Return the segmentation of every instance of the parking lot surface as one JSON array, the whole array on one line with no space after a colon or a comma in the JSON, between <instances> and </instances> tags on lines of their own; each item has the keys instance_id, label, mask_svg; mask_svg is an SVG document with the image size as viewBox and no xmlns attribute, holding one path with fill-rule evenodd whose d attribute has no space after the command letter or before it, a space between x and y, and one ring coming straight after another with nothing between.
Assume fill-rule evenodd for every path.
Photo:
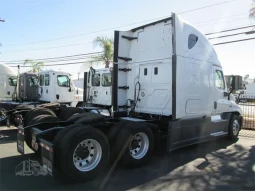
<instances>
[{"instance_id":1,"label":"parking lot surface","mask_svg":"<svg viewBox=\"0 0 255 191\"><path fill-rule=\"evenodd\" d=\"M233 142L223 138L176 150L169 153L161 153L152 157L150 162L141 168L135 169L123 169L119 167L108 176L109 169L94 181L86 183L75 184L67 183L60 183L54 180L51 176L39 173L35 175L19 173L23 161L37 161L36 156L26 147L26 154L22 156L16 150L16 128L10 129L0 127L0 190L93 190L107 190L111 191L116 190L153 190L157 191L166 190L199 190L255 190L255 131L240 131L239 141Z\"/></svg>"}]
</instances>

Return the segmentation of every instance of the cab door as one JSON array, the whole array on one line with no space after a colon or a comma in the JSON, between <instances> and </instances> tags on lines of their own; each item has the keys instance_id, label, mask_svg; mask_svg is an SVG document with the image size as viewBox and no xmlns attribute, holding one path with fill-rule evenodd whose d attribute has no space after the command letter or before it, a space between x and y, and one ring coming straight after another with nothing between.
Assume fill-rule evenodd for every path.
<instances>
[{"instance_id":1,"label":"cab door","mask_svg":"<svg viewBox=\"0 0 255 191\"><path fill-rule=\"evenodd\" d=\"M38 92L40 96L40 99L41 101L45 101L46 96L46 92L44 84L44 74L40 74L39 79L39 88Z\"/></svg>"},{"instance_id":2,"label":"cab door","mask_svg":"<svg viewBox=\"0 0 255 191\"><path fill-rule=\"evenodd\" d=\"M231 104L226 93L227 93L227 89L225 81L223 72L221 67L215 66L214 67L214 95L213 112L214 110L213 114L216 115L216 114L220 115L222 113L231 111L230 110Z\"/></svg>"},{"instance_id":3,"label":"cab door","mask_svg":"<svg viewBox=\"0 0 255 191\"><path fill-rule=\"evenodd\" d=\"M74 94L75 89L74 89L70 79L68 75L64 74L56 74L55 77L57 82L54 89L55 89L55 95L54 95L58 103L59 102L64 102L68 103L72 101L74 101Z\"/></svg>"},{"instance_id":4,"label":"cab door","mask_svg":"<svg viewBox=\"0 0 255 191\"><path fill-rule=\"evenodd\" d=\"M111 73L102 73L101 80L101 87L102 85L101 90L100 95L99 95L102 101L103 105L105 105L110 106L111 104L111 90L112 82Z\"/></svg>"},{"instance_id":5,"label":"cab door","mask_svg":"<svg viewBox=\"0 0 255 191\"><path fill-rule=\"evenodd\" d=\"M51 98L50 83L50 74L48 73L44 73L46 74L40 74L39 79L39 88L38 92L40 95L40 100L43 101L52 102Z\"/></svg>"}]
</instances>

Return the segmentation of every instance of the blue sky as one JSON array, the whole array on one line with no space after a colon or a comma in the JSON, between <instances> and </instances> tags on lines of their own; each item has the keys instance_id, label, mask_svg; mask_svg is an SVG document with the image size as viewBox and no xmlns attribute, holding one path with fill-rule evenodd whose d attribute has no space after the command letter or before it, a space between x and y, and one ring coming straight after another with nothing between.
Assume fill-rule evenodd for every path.
<instances>
[{"instance_id":1,"label":"blue sky","mask_svg":"<svg viewBox=\"0 0 255 191\"><path fill-rule=\"evenodd\" d=\"M114 0L103 1L97 0L92 1L78 0L0 0L0 18L5 19L6 23L0 23L0 41L2 45L0 48L0 61L31 59L64 56L99 51L101 49L93 47L92 41L98 36L106 36L113 37L113 30L109 30L85 35L79 35L110 28L115 28L118 30L127 30L140 24L131 25L126 27L118 28L116 27L160 17L170 16L172 12L180 12L227 1L228 0L133 0L125 1L125 2ZM246 25L255 24L255 20L251 21L248 17L248 11L251 4L251 0L236 0L236 1L216 6L187 13L181 14L183 18L193 24L204 33L212 32ZM250 74L251 77L255 77L255 40L249 41L217 46L215 47L224 69L225 74L239 74L241 75ZM59 69L70 72L76 77L80 70L81 64L76 65L47 67L47 69ZM254 33L253 35L243 35L226 38L214 42L218 42L255 37ZM57 40L53 39L74 36L76 37ZM247 30L234 31L233 33L247 31Z\"/></svg>"}]
</instances>

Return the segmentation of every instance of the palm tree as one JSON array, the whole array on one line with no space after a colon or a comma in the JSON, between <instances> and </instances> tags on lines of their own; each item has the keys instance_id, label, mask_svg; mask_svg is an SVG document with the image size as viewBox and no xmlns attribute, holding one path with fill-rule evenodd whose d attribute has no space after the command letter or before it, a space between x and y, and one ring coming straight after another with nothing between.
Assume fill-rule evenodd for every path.
<instances>
[{"instance_id":1,"label":"palm tree","mask_svg":"<svg viewBox=\"0 0 255 191\"><path fill-rule=\"evenodd\" d=\"M94 41L93 43L95 47L99 46L100 47L103 49L103 53L92 57L92 58L89 62L91 65L92 63L93 62L101 62L103 61L105 65L105 68L109 68L110 63L113 61L113 39L106 37L97 37Z\"/></svg>"},{"instance_id":2,"label":"palm tree","mask_svg":"<svg viewBox=\"0 0 255 191\"><path fill-rule=\"evenodd\" d=\"M30 64L32 69L29 71L35 73L40 71L44 66L44 63L42 62L35 62L31 60L27 59L24 61L24 65Z\"/></svg>"},{"instance_id":3,"label":"palm tree","mask_svg":"<svg viewBox=\"0 0 255 191\"><path fill-rule=\"evenodd\" d=\"M249 14L250 18L255 18L255 0L251 0L254 2L252 4L249 12L251 12Z\"/></svg>"}]
</instances>

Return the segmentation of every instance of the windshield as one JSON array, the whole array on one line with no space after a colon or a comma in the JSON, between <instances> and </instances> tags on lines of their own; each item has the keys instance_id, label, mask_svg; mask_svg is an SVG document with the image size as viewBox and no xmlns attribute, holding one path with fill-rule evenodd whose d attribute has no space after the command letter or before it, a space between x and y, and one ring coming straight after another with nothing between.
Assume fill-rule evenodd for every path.
<instances>
[{"instance_id":1,"label":"windshield","mask_svg":"<svg viewBox=\"0 0 255 191\"><path fill-rule=\"evenodd\" d=\"M112 79L111 81L112 77L111 79L111 73L106 73L108 74L102 74L102 86L106 86L107 87L112 85Z\"/></svg>"},{"instance_id":2,"label":"windshield","mask_svg":"<svg viewBox=\"0 0 255 191\"><path fill-rule=\"evenodd\" d=\"M92 77L92 86L100 86L100 74L93 74Z\"/></svg>"},{"instance_id":3,"label":"windshield","mask_svg":"<svg viewBox=\"0 0 255 191\"><path fill-rule=\"evenodd\" d=\"M32 86L37 86L39 83L39 81L37 77L33 76L34 77L30 77L29 80L29 85Z\"/></svg>"},{"instance_id":4,"label":"windshield","mask_svg":"<svg viewBox=\"0 0 255 191\"><path fill-rule=\"evenodd\" d=\"M17 77L11 77L7 80L9 81L9 85L12 86L16 86L17 84Z\"/></svg>"}]
</instances>

